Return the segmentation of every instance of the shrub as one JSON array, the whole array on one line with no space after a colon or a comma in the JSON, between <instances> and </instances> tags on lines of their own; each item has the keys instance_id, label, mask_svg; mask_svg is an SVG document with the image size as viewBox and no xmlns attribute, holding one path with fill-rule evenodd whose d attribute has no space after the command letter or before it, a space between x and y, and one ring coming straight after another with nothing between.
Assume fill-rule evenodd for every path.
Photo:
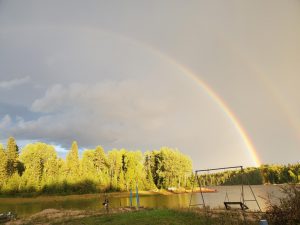
<instances>
[{"instance_id":1,"label":"shrub","mask_svg":"<svg viewBox=\"0 0 300 225\"><path fill-rule=\"evenodd\" d=\"M266 213L267 218L271 225L299 225L300 223L300 186L294 185L287 185L289 186L284 186L280 189L284 193L283 197L279 198L279 203L272 203L270 199L267 202L268 207Z\"/></svg>"}]
</instances>

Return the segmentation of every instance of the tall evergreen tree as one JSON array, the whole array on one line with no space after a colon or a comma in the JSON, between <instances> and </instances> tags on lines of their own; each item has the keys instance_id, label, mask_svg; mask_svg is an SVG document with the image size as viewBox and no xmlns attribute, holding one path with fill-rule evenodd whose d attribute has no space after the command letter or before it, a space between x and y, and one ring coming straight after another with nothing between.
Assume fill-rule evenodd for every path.
<instances>
[{"instance_id":1,"label":"tall evergreen tree","mask_svg":"<svg viewBox=\"0 0 300 225\"><path fill-rule=\"evenodd\" d=\"M6 152L7 156L7 172L8 176L12 176L17 169L18 163L18 155L19 157L18 147L14 138L13 137L9 137L7 144Z\"/></svg>"},{"instance_id":2,"label":"tall evergreen tree","mask_svg":"<svg viewBox=\"0 0 300 225\"><path fill-rule=\"evenodd\" d=\"M73 181L79 179L79 177L78 177L80 173L79 168L80 170L80 166L78 152L78 146L76 141L73 141L71 148L71 149L68 154L66 158L66 160L68 171L69 178Z\"/></svg>"},{"instance_id":3,"label":"tall evergreen tree","mask_svg":"<svg viewBox=\"0 0 300 225\"><path fill-rule=\"evenodd\" d=\"M101 171L106 170L106 169L108 166L107 158L105 154L104 150L101 146L97 146L95 150L94 157L94 165L97 171Z\"/></svg>"}]
</instances>

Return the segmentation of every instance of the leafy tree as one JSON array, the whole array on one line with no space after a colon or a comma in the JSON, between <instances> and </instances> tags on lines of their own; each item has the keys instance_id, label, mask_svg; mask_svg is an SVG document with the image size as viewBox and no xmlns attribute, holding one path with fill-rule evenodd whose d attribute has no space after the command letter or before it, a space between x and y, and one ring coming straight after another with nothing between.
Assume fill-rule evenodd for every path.
<instances>
[{"instance_id":1,"label":"leafy tree","mask_svg":"<svg viewBox=\"0 0 300 225\"><path fill-rule=\"evenodd\" d=\"M57 155L53 146L42 143L35 143L33 144L29 144L24 147L21 155L20 156L20 161L25 165L25 171L22 177L23 177L25 187L29 188L34 188L35 190L39 190L45 185L49 185L57 181L58 170L57 161Z\"/></svg>"},{"instance_id":2,"label":"leafy tree","mask_svg":"<svg viewBox=\"0 0 300 225\"><path fill-rule=\"evenodd\" d=\"M57 155L53 147L51 146L49 146L46 148L48 152L44 152L43 155L44 158L42 159L43 165L42 186L43 184L43 186L47 185L50 186L58 182L59 174L59 163L57 157ZM45 156L47 157L45 160Z\"/></svg>"},{"instance_id":3,"label":"leafy tree","mask_svg":"<svg viewBox=\"0 0 300 225\"><path fill-rule=\"evenodd\" d=\"M93 159L94 165L97 171L103 171L107 169L108 165L108 160L105 154L104 150L101 146L97 146L95 150Z\"/></svg>"},{"instance_id":4,"label":"leafy tree","mask_svg":"<svg viewBox=\"0 0 300 225\"><path fill-rule=\"evenodd\" d=\"M78 149L77 142L75 141L73 141L71 148L71 149L68 154L66 158L66 160L68 171L68 175L69 181L73 182L78 180L79 178L80 170L79 172L80 166L78 153Z\"/></svg>"},{"instance_id":5,"label":"leafy tree","mask_svg":"<svg viewBox=\"0 0 300 225\"><path fill-rule=\"evenodd\" d=\"M190 159L178 151L167 147L162 147L159 151L155 150L150 153L147 153L147 161L148 167L150 164L153 179L155 184L158 188L179 187L184 186L187 182L188 177L191 173L192 169L192 164Z\"/></svg>"},{"instance_id":6,"label":"leafy tree","mask_svg":"<svg viewBox=\"0 0 300 225\"><path fill-rule=\"evenodd\" d=\"M18 173L14 173L7 181L4 185L2 189L4 193L12 194L17 193L21 191L22 191L22 185L21 187L22 182L22 178L21 177Z\"/></svg>"},{"instance_id":7,"label":"leafy tree","mask_svg":"<svg viewBox=\"0 0 300 225\"><path fill-rule=\"evenodd\" d=\"M108 188L109 180L109 165L107 156L104 151L104 150L101 146L97 146L95 150L93 160L94 166L96 170L96 173L98 176L99 181L102 188L106 189Z\"/></svg>"},{"instance_id":8,"label":"leafy tree","mask_svg":"<svg viewBox=\"0 0 300 225\"><path fill-rule=\"evenodd\" d=\"M77 141L73 142L70 150L65 160L58 157L54 147L43 143L26 144L19 157L18 150L15 140L11 136L8 140L6 151L0 144L0 191L9 193L24 192L69 193L83 193L107 190L128 190L138 184L140 190L174 187L190 187L194 177L192 170L192 162L190 158L182 153L178 150L167 147L163 147L158 150L147 151L144 155L139 151L129 151L125 149L113 149L106 154L101 146L98 146L94 149L88 149L83 152L82 159L79 159ZM300 163L295 164L284 165L263 165L258 168L248 168L244 169L244 175L239 171L229 171L207 175L202 175L205 181L205 185L212 185L239 184L244 181L244 176L246 176L251 184L274 183L299 183L300 177Z\"/></svg>"},{"instance_id":9,"label":"leafy tree","mask_svg":"<svg viewBox=\"0 0 300 225\"><path fill-rule=\"evenodd\" d=\"M146 177L143 170L143 162L142 164L143 157L142 153L139 151L133 152L135 151L127 151L123 156L123 169L125 180L125 186L126 190L132 189L138 184L140 188L144 188L146 181Z\"/></svg>"},{"instance_id":10,"label":"leafy tree","mask_svg":"<svg viewBox=\"0 0 300 225\"><path fill-rule=\"evenodd\" d=\"M67 182L66 179L69 172L68 169L67 165L65 160L61 158L58 158L57 165L58 163L58 183L62 184L66 182Z\"/></svg>"},{"instance_id":11,"label":"leafy tree","mask_svg":"<svg viewBox=\"0 0 300 225\"><path fill-rule=\"evenodd\" d=\"M83 151L81 163L82 170L82 174L81 176L87 179L97 181L98 179L97 175L97 171L94 165L94 162L95 150L91 149L87 149Z\"/></svg>"},{"instance_id":12,"label":"leafy tree","mask_svg":"<svg viewBox=\"0 0 300 225\"><path fill-rule=\"evenodd\" d=\"M103 190L107 189L109 185L109 181L108 160L106 155L104 152L103 148L99 146L97 146L95 150L84 150L82 160L81 162L82 166L82 178L86 179L91 180L97 184L98 184L99 189Z\"/></svg>"},{"instance_id":13,"label":"leafy tree","mask_svg":"<svg viewBox=\"0 0 300 225\"><path fill-rule=\"evenodd\" d=\"M6 152L7 156L7 170L8 176L12 176L17 169L18 163L18 157L19 153L18 151L18 147L14 138L13 137L9 137L7 144Z\"/></svg>"},{"instance_id":14,"label":"leafy tree","mask_svg":"<svg viewBox=\"0 0 300 225\"><path fill-rule=\"evenodd\" d=\"M148 189L155 189L157 188L154 182L154 181L151 168L153 166L153 162L152 157L153 157L150 151L146 151L144 155L144 170L146 178L146 183L145 187Z\"/></svg>"},{"instance_id":15,"label":"leafy tree","mask_svg":"<svg viewBox=\"0 0 300 225\"><path fill-rule=\"evenodd\" d=\"M157 188L162 188L163 182L163 178L164 177L160 176L161 171L163 171L163 167L162 160L163 162L163 157L161 152L157 150L153 150L150 154L150 158L149 156L150 162L149 160L152 175L154 183L155 184Z\"/></svg>"},{"instance_id":16,"label":"leafy tree","mask_svg":"<svg viewBox=\"0 0 300 225\"><path fill-rule=\"evenodd\" d=\"M114 190L118 190L125 184L120 184L119 181L122 169L122 156L125 152L126 150L123 149L119 151L117 149L113 149L113 150L108 152L109 171L110 181L110 189ZM122 177L121 177L122 180L124 178ZM121 175L123 176L123 174Z\"/></svg>"},{"instance_id":17,"label":"leafy tree","mask_svg":"<svg viewBox=\"0 0 300 225\"><path fill-rule=\"evenodd\" d=\"M7 156L4 150L2 145L0 145L0 189L3 186L6 181L7 177Z\"/></svg>"}]
</instances>

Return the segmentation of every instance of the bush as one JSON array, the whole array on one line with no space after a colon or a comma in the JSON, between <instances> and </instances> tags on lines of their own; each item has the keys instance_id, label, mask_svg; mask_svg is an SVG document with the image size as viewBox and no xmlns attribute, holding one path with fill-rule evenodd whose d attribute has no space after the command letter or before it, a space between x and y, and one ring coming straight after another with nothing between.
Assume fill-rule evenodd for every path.
<instances>
[{"instance_id":1,"label":"bush","mask_svg":"<svg viewBox=\"0 0 300 225\"><path fill-rule=\"evenodd\" d=\"M276 204L271 202L270 198L267 203L268 207L266 214L267 218L271 225L299 225L300 223L300 186L294 185L289 185L281 188L282 193L283 191L284 196L280 198L279 199L279 203Z\"/></svg>"}]
</instances>

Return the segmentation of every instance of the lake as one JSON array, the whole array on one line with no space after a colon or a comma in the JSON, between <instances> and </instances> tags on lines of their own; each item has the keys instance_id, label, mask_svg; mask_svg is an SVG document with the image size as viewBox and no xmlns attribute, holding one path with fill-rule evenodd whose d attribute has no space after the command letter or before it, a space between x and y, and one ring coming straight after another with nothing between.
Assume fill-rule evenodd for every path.
<instances>
[{"instance_id":1,"label":"lake","mask_svg":"<svg viewBox=\"0 0 300 225\"><path fill-rule=\"evenodd\" d=\"M98 210L103 209L102 203L104 200L104 194L97 194L93 195L87 195L68 197L59 196L59 197L52 196L47 197L27 199L17 198L0 198L0 212L11 211L22 217L41 211L48 208L63 209L92 210ZM187 208L189 205L191 194L187 193L182 194L160 195L144 195L139 197L141 206L152 208ZM241 191L241 186L219 186L217 187L210 187L216 189L217 193L204 193L205 204L210 206L211 208L220 207L224 207L223 203L227 194L229 201L240 201ZM256 185L251 186L255 194L260 206L264 211L265 207L265 199L270 194L273 196L278 197L282 195L279 189L279 186L267 185ZM110 206L115 208L129 206L130 202L129 197L113 197L108 194ZM192 200L193 204L202 202L200 193L194 193ZM245 199L253 199L250 190L247 186L244 186ZM252 210L257 210L258 208L255 202L247 202L246 205ZM133 205L136 205L136 199L134 193Z\"/></svg>"}]
</instances>

